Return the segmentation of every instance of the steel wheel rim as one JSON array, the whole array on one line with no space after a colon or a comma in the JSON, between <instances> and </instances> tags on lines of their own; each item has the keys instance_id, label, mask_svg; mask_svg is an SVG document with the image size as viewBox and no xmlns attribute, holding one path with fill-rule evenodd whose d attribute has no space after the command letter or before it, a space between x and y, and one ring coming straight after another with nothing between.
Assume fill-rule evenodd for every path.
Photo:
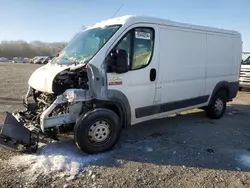
<instances>
[{"instance_id":1,"label":"steel wheel rim","mask_svg":"<svg viewBox=\"0 0 250 188\"><path fill-rule=\"evenodd\" d=\"M223 101L222 100L218 98L215 102L215 110L218 114L221 113L224 107Z\"/></svg>"},{"instance_id":2,"label":"steel wheel rim","mask_svg":"<svg viewBox=\"0 0 250 188\"><path fill-rule=\"evenodd\" d=\"M99 120L95 122L90 126L88 133L88 136L89 138L92 142L101 143L105 141L109 138L111 130L110 132L110 124L107 122L103 120Z\"/></svg>"}]
</instances>

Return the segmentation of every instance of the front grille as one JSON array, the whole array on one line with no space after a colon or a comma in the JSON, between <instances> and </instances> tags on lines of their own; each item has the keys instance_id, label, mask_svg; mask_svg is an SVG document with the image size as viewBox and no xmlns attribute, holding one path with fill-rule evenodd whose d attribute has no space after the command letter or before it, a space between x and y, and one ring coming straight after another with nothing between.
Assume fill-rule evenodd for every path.
<instances>
[{"instance_id":1,"label":"front grille","mask_svg":"<svg viewBox=\"0 0 250 188\"><path fill-rule=\"evenodd\" d=\"M240 81L240 83L243 83L250 84L250 81Z\"/></svg>"},{"instance_id":2,"label":"front grille","mask_svg":"<svg viewBox=\"0 0 250 188\"><path fill-rule=\"evenodd\" d=\"M250 72L240 72L240 76L243 76L250 77Z\"/></svg>"},{"instance_id":3,"label":"front grille","mask_svg":"<svg viewBox=\"0 0 250 188\"><path fill-rule=\"evenodd\" d=\"M243 70L245 71L241 70L240 73L240 81L245 81L249 82L250 80L250 70Z\"/></svg>"}]
</instances>

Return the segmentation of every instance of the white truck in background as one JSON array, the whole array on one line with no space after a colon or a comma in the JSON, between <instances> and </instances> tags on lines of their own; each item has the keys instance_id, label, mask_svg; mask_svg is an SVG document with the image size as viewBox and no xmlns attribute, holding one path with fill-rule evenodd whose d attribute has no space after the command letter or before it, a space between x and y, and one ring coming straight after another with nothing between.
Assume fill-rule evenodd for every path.
<instances>
[{"instance_id":1,"label":"white truck in background","mask_svg":"<svg viewBox=\"0 0 250 188\"><path fill-rule=\"evenodd\" d=\"M4 147L14 147L21 145L28 149L37 147L37 143L41 135L56 139L59 132L73 131L76 145L84 152L91 153L103 152L110 149L117 143L121 130L125 127L171 114L195 108L201 108L205 110L208 117L218 119L222 117L225 111L227 102L232 100L237 96L242 50L242 43L241 34L235 31L214 28L180 23L168 20L143 16L123 16L98 23L75 36L61 52L57 57L47 64L37 69L31 76L28 82L29 88L24 100L24 104L27 110L23 112L11 113L7 112L7 116L4 124L1 129L0 142Z\"/></svg>"},{"instance_id":2,"label":"white truck in background","mask_svg":"<svg viewBox=\"0 0 250 188\"><path fill-rule=\"evenodd\" d=\"M248 53L243 53L242 56L242 60L240 73L239 84L239 88L240 92L243 88L250 88L250 52Z\"/></svg>"}]
</instances>

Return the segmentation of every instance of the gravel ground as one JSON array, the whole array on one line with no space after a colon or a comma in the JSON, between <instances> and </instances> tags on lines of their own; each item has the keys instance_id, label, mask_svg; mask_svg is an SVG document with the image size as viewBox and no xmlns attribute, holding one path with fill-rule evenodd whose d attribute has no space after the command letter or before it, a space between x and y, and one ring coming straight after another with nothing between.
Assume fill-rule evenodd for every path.
<instances>
[{"instance_id":1,"label":"gravel ground","mask_svg":"<svg viewBox=\"0 0 250 188\"><path fill-rule=\"evenodd\" d=\"M241 91L233 102L229 103L225 116L219 120L211 120L205 117L204 112L198 110L194 110L137 125L123 131L120 141L112 151L98 155L89 156L80 152L75 146L70 136L64 141L50 144L46 147L40 149L40 153L31 155L23 154L0 148L0 181L1 187L116 187L228 187L250 187L250 120L250 91ZM27 90L27 82L30 75L40 65L0 63L0 123L3 122L5 110L11 112L22 109L22 98Z\"/></svg>"}]
</instances>

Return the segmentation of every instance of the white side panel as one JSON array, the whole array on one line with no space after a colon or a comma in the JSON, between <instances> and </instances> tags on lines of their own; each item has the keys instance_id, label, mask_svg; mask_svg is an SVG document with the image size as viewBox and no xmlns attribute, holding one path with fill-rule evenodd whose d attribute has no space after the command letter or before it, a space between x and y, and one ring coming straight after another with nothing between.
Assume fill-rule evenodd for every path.
<instances>
[{"instance_id":1,"label":"white side panel","mask_svg":"<svg viewBox=\"0 0 250 188\"><path fill-rule=\"evenodd\" d=\"M162 103L172 102L186 99L193 98L204 95L205 85L205 75L206 69L205 65L206 61L206 34L201 32L196 32L194 31L177 28L174 29L166 27L162 27L161 31L160 50L161 48L160 57L160 73L162 84Z\"/></svg>"},{"instance_id":2,"label":"white side panel","mask_svg":"<svg viewBox=\"0 0 250 188\"><path fill-rule=\"evenodd\" d=\"M230 82L233 81L233 74L235 71L235 66L233 66L234 54L233 49L234 49L232 36L228 35L216 34L209 34L208 32L207 37L207 65L206 86L206 94L211 94L211 93L218 82L222 81L226 81Z\"/></svg>"},{"instance_id":3,"label":"white side panel","mask_svg":"<svg viewBox=\"0 0 250 188\"><path fill-rule=\"evenodd\" d=\"M207 37L207 78L213 77L217 77L228 76L232 74L233 70L232 63L233 65L233 41L232 37L225 35L218 35L208 34Z\"/></svg>"}]
</instances>

